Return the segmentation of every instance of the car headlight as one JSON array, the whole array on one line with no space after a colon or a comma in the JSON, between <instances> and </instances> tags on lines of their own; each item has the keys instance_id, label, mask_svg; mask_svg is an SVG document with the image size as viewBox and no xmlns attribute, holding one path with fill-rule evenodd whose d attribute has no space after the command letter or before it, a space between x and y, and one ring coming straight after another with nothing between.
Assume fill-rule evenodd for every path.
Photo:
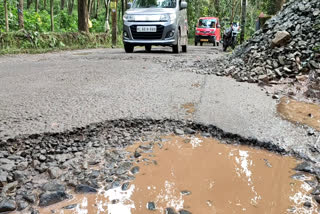
<instances>
[{"instance_id":1,"label":"car headlight","mask_svg":"<svg viewBox=\"0 0 320 214\"><path fill-rule=\"evenodd\" d=\"M160 21L165 22L169 21L170 20L170 16L167 14L162 14L160 17Z\"/></svg>"},{"instance_id":2,"label":"car headlight","mask_svg":"<svg viewBox=\"0 0 320 214\"><path fill-rule=\"evenodd\" d=\"M176 14L162 14L160 17L160 21L163 22L169 22L169 21L173 22L176 18Z\"/></svg>"},{"instance_id":3,"label":"car headlight","mask_svg":"<svg viewBox=\"0 0 320 214\"><path fill-rule=\"evenodd\" d=\"M130 22L131 21L135 21L135 16L134 15L126 14L123 16L123 20L126 21Z\"/></svg>"},{"instance_id":4,"label":"car headlight","mask_svg":"<svg viewBox=\"0 0 320 214\"><path fill-rule=\"evenodd\" d=\"M176 19L176 14L174 13L170 14L169 13L170 20L173 21Z\"/></svg>"},{"instance_id":5,"label":"car headlight","mask_svg":"<svg viewBox=\"0 0 320 214\"><path fill-rule=\"evenodd\" d=\"M200 31L196 31L196 33L200 33Z\"/></svg>"}]
</instances>

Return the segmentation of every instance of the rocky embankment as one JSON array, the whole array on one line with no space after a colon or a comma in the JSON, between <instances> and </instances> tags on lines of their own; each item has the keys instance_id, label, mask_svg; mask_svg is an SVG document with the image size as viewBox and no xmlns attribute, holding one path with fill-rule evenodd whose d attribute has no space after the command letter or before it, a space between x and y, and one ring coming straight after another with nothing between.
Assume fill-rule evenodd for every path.
<instances>
[{"instance_id":1,"label":"rocky embankment","mask_svg":"<svg viewBox=\"0 0 320 214\"><path fill-rule=\"evenodd\" d=\"M308 89L306 95L320 99L320 38L319 34L320 30L320 1L316 0L306 0L302 1L290 1L284 6L283 10L267 22L264 28L256 32L250 40L235 50L233 54L229 59L221 61L221 65L225 65L223 71L218 73L221 75L230 75L239 81L256 82L261 82L268 83L271 81L280 81L287 78L297 81L301 79L303 75L308 75L307 85Z\"/></svg>"},{"instance_id":2,"label":"rocky embankment","mask_svg":"<svg viewBox=\"0 0 320 214\"><path fill-rule=\"evenodd\" d=\"M235 60L230 63L240 67L233 69L228 69L234 71L231 73L237 73L237 78L244 81L250 81L255 82L259 80L268 80L279 79L283 77L295 78L299 75L312 71L319 70L320 54L320 39L319 35L320 25L320 2L317 0L307 0L305 1L290 1L279 14L275 16L267 22L265 27L261 30L257 31L249 41L238 48L232 56Z\"/></svg>"},{"instance_id":3,"label":"rocky embankment","mask_svg":"<svg viewBox=\"0 0 320 214\"><path fill-rule=\"evenodd\" d=\"M157 138L161 144L160 136L167 135L171 133L178 135L193 135L198 133L205 137L214 137L225 143L232 144L242 144L260 147L277 153L297 155L296 153L269 142L260 142L255 139L244 139L239 136L225 132L213 126L193 123L168 120L118 120L95 124L61 133L52 133L36 134L28 136L22 136L0 142L0 213L17 210L25 210L29 213L38 213L37 208L50 205L72 197L72 193L93 193L102 188L106 190L122 186L127 187L126 183L134 179L139 169L133 166L135 160L145 148L140 148L131 155L126 151L126 147L137 141L157 142ZM298 166L298 171L303 171L320 176L320 167L310 161ZM316 200L320 198L319 185L315 185L314 194ZM307 153L302 156L307 158Z\"/></svg>"},{"instance_id":4,"label":"rocky embankment","mask_svg":"<svg viewBox=\"0 0 320 214\"><path fill-rule=\"evenodd\" d=\"M291 1L285 5L282 11L268 21L263 29L256 32L250 40L235 50L232 56L231 66L224 73L229 74L238 80L252 82L276 80L283 78L297 78L297 76L304 74L317 74L313 76L318 80L320 69L320 38L319 34L320 28L320 2L317 0L307 0L303 1Z\"/></svg>"},{"instance_id":5,"label":"rocky embankment","mask_svg":"<svg viewBox=\"0 0 320 214\"><path fill-rule=\"evenodd\" d=\"M190 61L168 60L166 63L169 68L181 67L183 71L188 71L208 75L212 74L220 76L230 76L241 82L260 83L264 85L273 84L289 84L293 85L300 83L298 90L308 97L320 100L320 4L320 0L310 0L298 1L294 0L287 3L281 11L267 22L264 28L258 31L245 43L234 50L233 54L229 56L216 59L210 59L209 57L205 59L196 58ZM292 92L288 93L283 92L292 96ZM210 53L215 55L215 52Z\"/></svg>"}]
</instances>

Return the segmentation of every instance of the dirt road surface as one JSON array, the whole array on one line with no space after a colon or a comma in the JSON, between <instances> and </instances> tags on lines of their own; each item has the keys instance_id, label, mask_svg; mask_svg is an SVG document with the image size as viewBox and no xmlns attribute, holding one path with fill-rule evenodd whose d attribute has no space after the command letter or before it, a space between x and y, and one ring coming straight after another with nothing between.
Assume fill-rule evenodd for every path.
<instances>
[{"instance_id":1,"label":"dirt road surface","mask_svg":"<svg viewBox=\"0 0 320 214\"><path fill-rule=\"evenodd\" d=\"M191 64L201 58L213 59L224 55L220 47L206 46L202 47L189 47L188 53L175 55L171 53L171 49L155 48L152 53L147 53L141 49L132 54L125 54L123 49L106 49L84 50L52 53L37 55L0 56L0 138L8 138L23 134L61 131L111 119L126 118L142 118L190 120L217 126L225 131L240 135L247 138L254 138L262 141L271 142L299 153L309 153L307 145L313 145L316 141L317 135L310 135L308 128L295 125L279 117L276 111L276 101L270 97L255 84L240 83L228 77L220 77L184 71L183 66L163 62L178 59ZM313 161L320 161L319 154L311 155Z\"/></svg>"}]
</instances>

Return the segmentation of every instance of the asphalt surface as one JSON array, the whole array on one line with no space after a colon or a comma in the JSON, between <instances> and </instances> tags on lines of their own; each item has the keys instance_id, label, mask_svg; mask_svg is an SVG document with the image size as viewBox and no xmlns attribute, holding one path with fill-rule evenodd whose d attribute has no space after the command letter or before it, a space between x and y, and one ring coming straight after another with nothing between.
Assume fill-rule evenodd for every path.
<instances>
[{"instance_id":1,"label":"asphalt surface","mask_svg":"<svg viewBox=\"0 0 320 214\"><path fill-rule=\"evenodd\" d=\"M280 118L276 111L276 101L270 97L256 84L240 83L228 77L219 77L212 75L203 75L190 72L184 72L179 66L169 69L170 65L158 61L169 59L184 59L188 63L201 58L215 58L224 55L220 47L205 46L203 47L189 47L188 54L173 55L170 49L160 48L150 53L146 53L141 49L132 54L125 54L123 49L105 49L83 50L33 55L0 56L0 138L6 138L24 134L61 131L111 119L126 118L169 118L183 120L188 119L214 125L228 132L235 133L247 138L252 137L262 141L269 141L298 152L308 152L308 145L314 145L317 136L309 136L306 128L295 125ZM320 156L314 155L314 160L320 161Z\"/></svg>"}]
</instances>

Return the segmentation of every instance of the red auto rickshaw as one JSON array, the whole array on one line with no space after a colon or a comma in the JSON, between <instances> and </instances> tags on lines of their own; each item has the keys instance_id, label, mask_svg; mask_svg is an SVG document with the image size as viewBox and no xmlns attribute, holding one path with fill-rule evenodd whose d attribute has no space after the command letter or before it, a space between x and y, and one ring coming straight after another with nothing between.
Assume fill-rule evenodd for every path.
<instances>
[{"instance_id":1,"label":"red auto rickshaw","mask_svg":"<svg viewBox=\"0 0 320 214\"><path fill-rule=\"evenodd\" d=\"M195 46L197 46L199 42L201 46L202 46L204 42L207 43L213 43L213 46L219 46L219 44L221 40L221 36L220 27L219 18L215 17L200 17L196 26L195 39Z\"/></svg>"}]
</instances>

